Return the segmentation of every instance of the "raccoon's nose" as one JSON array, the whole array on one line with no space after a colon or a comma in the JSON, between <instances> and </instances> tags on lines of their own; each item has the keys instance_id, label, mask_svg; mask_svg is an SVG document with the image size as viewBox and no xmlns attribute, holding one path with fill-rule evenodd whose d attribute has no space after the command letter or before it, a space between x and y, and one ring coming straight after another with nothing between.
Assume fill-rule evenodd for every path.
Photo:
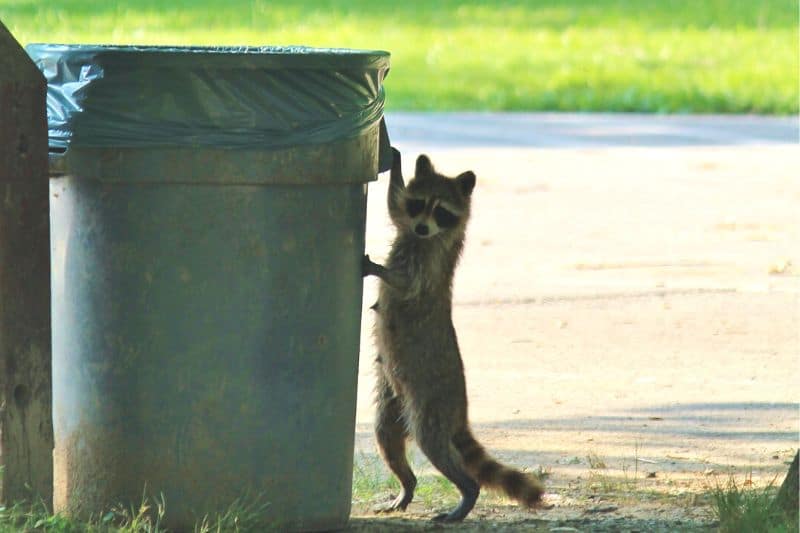
<instances>
[{"instance_id":1,"label":"raccoon's nose","mask_svg":"<svg viewBox=\"0 0 800 533\"><path fill-rule=\"evenodd\" d=\"M427 225L421 223L416 225L415 229L415 233L416 233L421 236L425 236L429 234L429 229Z\"/></svg>"}]
</instances>

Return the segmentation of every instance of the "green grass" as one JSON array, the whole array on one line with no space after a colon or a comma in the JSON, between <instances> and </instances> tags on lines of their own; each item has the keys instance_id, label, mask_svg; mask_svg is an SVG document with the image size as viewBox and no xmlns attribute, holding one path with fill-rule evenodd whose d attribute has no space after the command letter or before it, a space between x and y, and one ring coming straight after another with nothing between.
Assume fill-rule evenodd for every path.
<instances>
[{"instance_id":1,"label":"green grass","mask_svg":"<svg viewBox=\"0 0 800 533\"><path fill-rule=\"evenodd\" d=\"M732 476L726 485L722 487L719 483L711 491L713 512L719 521L719 530L723 533L794 533L798 531L798 517L796 513L791 516L774 503L777 490L772 483L763 488L756 488L752 486L739 485Z\"/></svg>"},{"instance_id":2,"label":"green grass","mask_svg":"<svg viewBox=\"0 0 800 533\"><path fill-rule=\"evenodd\" d=\"M115 508L95 518L85 521L74 520L62 515L50 513L43 504L30 505L22 503L9 507L0 507L0 533L25 532L72 533L160 533L164 531L160 524L164 509L163 504L159 503L153 506L146 500L138 508L134 509Z\"/></svg>"},{"instance_id":3,"label":"green grass","mask_svg":"<svg viewBox=\"0 0 800 533\"><path fill-rule=\"evenodd\" d=\"M50 513L43 503L30 505L22 503L9 507L0 507L0 533L25 532L69 533L168 533L162 524L166 509L164 499L143 497L142 502L138 507L128 508L119 505L87 520L72 519L63 515ZM194 533L237 533L271 531L277 529L269 516L269 505L257 497L245 495L221 512L206 516L197 522L193 528Z\"/></svg>"},{"instance_id":4,"label":"green grass","mask_svg":"<svg viewBox=\"0 0 800 533\"><path fill-rule=\"evenodd\" d=\"M197 0L0 0L0 18L21 42L69 42L201 45L224 44L298 44L383 49L392 51L392 71L386 83L389 110L518 110L688 112L748 112L786 114L798 112L798 0L500 0L496 1L456 0L297 0L293 2Z\"/></svg>"},{"instance_id":5,"label":"green grass","mask_svg":"<svg viewBox=\"0 0 800 533\"><path fill-rule=\"evenodd\" d=\"M357 456L355 461L353 483L353 503L371 506L389 501L400 491L400 484L383 463L381 459L376 456L370 456L362 453ZM431 508L452 505L458 502L459 493L455 486L442 476L437 474L418 475L418 483L414 493L415 501L420 502L427 508ZM414 470L419 472L425 462L417 455L412 455L410 459Z\"/></svg>"}]
</instances>

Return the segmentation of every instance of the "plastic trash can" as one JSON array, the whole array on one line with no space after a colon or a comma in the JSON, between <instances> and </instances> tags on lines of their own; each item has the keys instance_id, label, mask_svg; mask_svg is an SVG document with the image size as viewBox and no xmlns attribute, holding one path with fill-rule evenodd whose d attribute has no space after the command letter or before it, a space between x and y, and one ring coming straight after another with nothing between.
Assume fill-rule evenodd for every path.
<instances>
[{"instance_id":1,"label":"plastic trash can","mask_svg":"<svg viewBox=\"0 0 800 533\"><path fill-rule=\"evenodd\" d=\"M343 527L350 511L367 183L377 177L382 136L383 82L390 60L387 52L304 48L187 48L36 45L26 49L47 78L51 158L54 469L54 508L75 516L96 515L116 504L138 506L144 495L165 500L165 525L182 530L246 497L264 506L265 527L306 530Z\"/></svg>"}]
</instances>

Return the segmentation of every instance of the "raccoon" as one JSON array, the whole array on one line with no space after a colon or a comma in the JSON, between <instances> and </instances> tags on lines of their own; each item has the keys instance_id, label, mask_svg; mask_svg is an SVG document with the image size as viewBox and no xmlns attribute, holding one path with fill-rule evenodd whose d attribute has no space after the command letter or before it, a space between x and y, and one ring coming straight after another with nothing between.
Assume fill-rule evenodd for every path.
<instances>
[{"instance_id":1,"label":"raccoon","mask_svg":"<svg viewBox=\"0 0 800 533\"><path fill-rule=\"evenodd\" d=\"M475 505L481 486L500 489L525 506L532 507L541 499L543 487L537 477L505 466L492 459L472 435L468 422L466 387L462 361L451 316L453 275L463 247L476 175L469 170L452 179L437 173L428 157L421 154L416 162L415 175L406 187L402 174L400 153L394 149L387 208L397 232L386 265L381 266L364 257L364 274L380 277L379 296L376 305L375 335L378 354L376 361L377 383L377 412L375 432L381 456L403 486L397 498L376 510L387 512L405 509L412 500L417 481L407 461L405 450L407 438L412 437L434 466L460 490L462 500L452 511L435 516L434 520L452 522L463 520Z\"/></svg>"}]
</instances>

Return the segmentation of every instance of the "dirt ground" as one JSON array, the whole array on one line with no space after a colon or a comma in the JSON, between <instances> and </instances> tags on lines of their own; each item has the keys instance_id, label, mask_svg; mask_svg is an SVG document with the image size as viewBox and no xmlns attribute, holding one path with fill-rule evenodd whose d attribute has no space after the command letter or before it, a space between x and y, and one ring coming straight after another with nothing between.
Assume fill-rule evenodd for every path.
<instances>
[{"instance_id":1,"label":"dirt ground","mask_svg":"<svg viewBox=\"0 0 800 533\"><path fill-rule=\"evenodd\" d=\"M547 472L545 508L528 513L495 496L483 495L460 531L650 531L705 530L714 527L708 492L731 475L741 484L780 483L798 444L798 398L800 339L800 152L795 144L698 147L496 148L439 146L427 152L445 174L473 169L478 177L466 249L456 276L454 318L466 370L472 424L477 437L501 460L530 470ZM356 461L377 461L372 432L372 319L368 307L375 299L376 281L366 281L357 418ZM354 505L352 531L430 531L449 528L428 522L430 515L455 503L454 496L414 503L404 515L377 517L370 512L371 505L390 496L387 490ZM384 204L388 175L370 186L367 249L374 261L383 260L392 236ZM417 153L397 142L409 171ZM426 475L431 469L414 449L415 461Z\"/></svg>"}]
</instances>

